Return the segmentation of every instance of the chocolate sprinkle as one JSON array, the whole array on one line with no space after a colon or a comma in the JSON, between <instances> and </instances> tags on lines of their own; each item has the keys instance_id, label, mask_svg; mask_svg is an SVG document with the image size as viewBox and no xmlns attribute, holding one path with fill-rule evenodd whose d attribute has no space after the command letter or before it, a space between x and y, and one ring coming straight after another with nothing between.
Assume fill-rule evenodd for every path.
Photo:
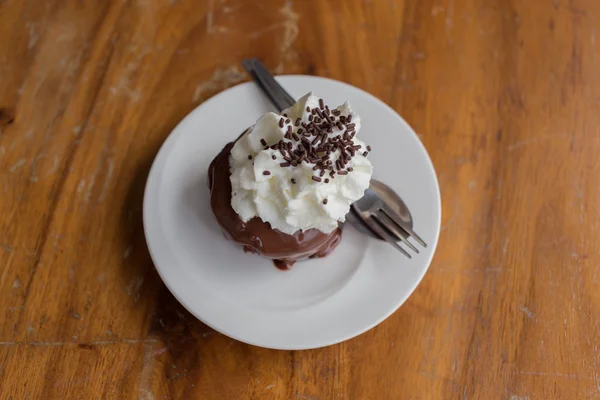
<instances>
[{"instance_id":1,"label":"chocolate sprinkle","mask_svg":"<svg viewBox=\"0 0 600 400\"><path fill-rule=\"evenodd\" d=\"M371 146L367 146L366 148L368 152L369 151L370 153L371 149Z\"/></svg>"},{"instance_id":2,"label":"chocolate sprinkle","mask_svg":"<svg viewBox=\"0 0 600 400\"><path fill-rule=\"evenodd\" d=\"M253 156L252 155L248 155L248 160L252 160Z\"/></svg>"},{"instance_id":3,"label":"chocolate sprinkle","mask_svg":"<svg viewBox=\"0 0 600 400\"><path fill-rule=\"evenodd\" d=\"M292 184L296 184L296 182L297 182L295 178L291 178L291 182Z\"/></svg>"},{"instance_id":4,"label":"chocolate sprinkle","mask_svg":"<svg viewBox=\"0 0 600 400\"><path fill-rule=\"evenodd\" d=\"M274 155L272 155L272 159L275 160L276 160L276 156Z\"/></svg>"},{"instance_id":5,"label":"chocolate sprinkle","mask_svg":"<svg viewBox=\"0 0 600 400\"><path fill-rule=\"evenodd\" d=\"M328 199L325 198L325 200L324 198L322 202L325 206L328 202Z\"/></svg>"},{"instance_id":6,"label":"chocolate sprinkle","mask_svg":"<svg viewBox=\"0 0 600 400\"><path fill-rule=\"evenodd\" d=\"M325 184L335 178L336 170L339 175L347 175L352 168L346 168L351 159L362 146L354 143L352 139L356 133L356 124L352 123L352 115L344 116L339 109L331 109L319 98L319 105L313 108L307 106L305 112L309 113L307 122L302 122L302 118L297 118L293 121L284 114L282 114L286 119L280 118L279 123L280 127L286 127L284 138L270 148L279 151L284 161L278 164L282 167L297 166L304 162L310 165L315 173L311 179L316 182L322 182L323 176L328 176L325 180ZM330 158L332 154L339 151L339 156L335 161ZM334 129L339 129L340 135L332 135ZM292 178L292 183L296 184L296 180ZM366 151L363 155L369 154ZM273 156L274 160L278 157Z\"/></svg>"},{"instance_id":7,"label":"chocolate sprinkle","mask_svg":"<svg viewBox=\"0 0 600 400\"><path fill-rule=\"evenodd\" d=\"M261 139L260 141L263 146L266 146L267 144L268 143L264 140L266 139Z\"/></svg>"},{"instance_id":8,"label":"chocolate sprinkle","mask_svg":"<svg viewBox=\"0 0 600 400\"><path fill-rule=\"evenodd\" d=\"M264 172L263 170L263 175L267 176L272 174L271 173L271 172L267 170L265 170Z\"/></svg>"},{"instance_id":9,"label":"chocolate sprinkle","mask_svg":"<svg viewBox=\"0 0 600 400\"><path fill-rule=\"evenodd\" d=\"M365 157L369 156L368 155L368 152L363 152L362 156L363 155Z\"/></svg>"}]
</instances>

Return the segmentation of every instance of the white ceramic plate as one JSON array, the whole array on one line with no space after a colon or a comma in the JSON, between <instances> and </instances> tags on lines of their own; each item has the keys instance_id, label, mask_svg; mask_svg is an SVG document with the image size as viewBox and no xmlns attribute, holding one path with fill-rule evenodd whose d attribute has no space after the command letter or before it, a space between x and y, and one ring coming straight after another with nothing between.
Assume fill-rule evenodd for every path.
<instances>
[{"instance_id":1,"label":"white ceramic plate","mask_svg":"<svg viewBox=\"0 0 600 400\"><path fill-rule=\"evenodd\" d=\"M351 227L346 227L342 241L338 248L326 258L299 262L289 271L278 270L270 260L249 254L225 239L211 211L207 183L207 171L211 161L227 143L233 140L262 114L274 109L254 83L245 83L224 91L197 107L174 129L156 157L147 182L144 201L144 228L149 249L158 272L173 295L196 317L219 332L246 343L274 349L305 349L331 345L356 336L375 326L395 311L415 289L427 270L436 247L440 230L441 208L439 189L434 169L425 148L409 125L387 105L371 95L350 85L329 79L309 76L281 76L276 79L297 99L310 90L334 107L348 99L361 118L360 138L373 147L370 157L374 167L374 178L387 183L405 200L413 217L415 230L430 245L410 261L388 244L361 235Z\"/></svg>"}]
</instances>

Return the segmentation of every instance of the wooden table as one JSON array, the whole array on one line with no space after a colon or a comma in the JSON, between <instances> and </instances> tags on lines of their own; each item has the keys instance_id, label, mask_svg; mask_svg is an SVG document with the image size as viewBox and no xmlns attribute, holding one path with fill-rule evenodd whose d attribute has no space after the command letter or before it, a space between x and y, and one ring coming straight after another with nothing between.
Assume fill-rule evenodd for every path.
<instances>
[{"instance_id":1,"label":"wooden table","mask_svg":"<svg viewBox=\"0 0 600 400\"><path fill-rule=\"evenodd\" d=\"M0 399L509 399L600 399L600 297L598 290L600 266L600 38L600 2L596 0L389 0L204 1L180 0L70 1L1 0L0 11ZM240 66L241 59L256 55L277 73L315 74L349 82L383 99L411 123L431 154L439 176L443 201L443 226L437 254L423 282L402 308L374 329L345 343L312 351L274 351L242 344L209 329L184 310L162 284L147 252L141 222L142 193L149 167L162 142L180 119L209 96L247 79Z\"/></svg>"}]
</instances>

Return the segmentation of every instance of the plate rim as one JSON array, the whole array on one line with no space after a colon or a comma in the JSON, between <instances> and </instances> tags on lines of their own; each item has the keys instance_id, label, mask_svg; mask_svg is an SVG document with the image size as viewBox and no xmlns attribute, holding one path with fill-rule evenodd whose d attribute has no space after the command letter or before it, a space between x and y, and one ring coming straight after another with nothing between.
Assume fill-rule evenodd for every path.
<instances>
[{"instance_id":1,"label":"plate rim","mask_svg":"<svg viewBox=\"0 0 600 400\"><path fill-rule=\"evenodd\" d=\"M206 321L189 307L171 286L167 278L156 262L156 257L152 249L148 226L150 217L149 192L152 187L160 182L159 165L164 163L168 151L183 131L179 129L207 103L213 101L242 86L254 85L253 81L243 82L226 89L212 96L196 106L181 119L170 132L154 158L146 180L143 198L142 213L144 235L147 244L147 248L155 268L161 279L169 291L182 306L196 318L212 329L235 340L258 347L280 350L304 350L320 348L340 343L358 336L372 329L384 321L400 308L414 292L421 282L430 267L436 252L441 232L442 211L441 194L437 173L430 155L423 143L415 131L399 113L381 99L362 89L348 83L325 77L300 74L276 75L276 79L308 78L332 82L358 91L373 101L383 106L393 113L414 137L426 156L427 163L433 174L435 185L435 192L439 218L436 225L434 242L430 245L432 249L430 257L426 261L421 273L414 283L387 313L383 313L381 317L377 318L371 323L346 335L342 335L334 341L321 342L316 345L299 345L276 346L258 343L252 340L244 339L237 335L217 328Z\"/></svg>"}]
</instances>

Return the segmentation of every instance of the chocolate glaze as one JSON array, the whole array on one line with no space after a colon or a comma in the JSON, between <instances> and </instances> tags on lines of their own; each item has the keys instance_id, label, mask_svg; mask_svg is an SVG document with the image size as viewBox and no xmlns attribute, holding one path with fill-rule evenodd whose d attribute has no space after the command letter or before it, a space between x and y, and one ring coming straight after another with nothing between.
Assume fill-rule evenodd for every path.
<instances>
[{"instance_id":1,"label":"chocolate glaze","mask_svg":"<svg viewBox=\"0 0 600 400\"><path fill-rule=\"evenodd\" d=\"M209 188L211 192L211 207L227 238L241 245L245 251L259 254L265 257L273 259L276 267L280 269L288 269L297 261L309 258L324 257L331 253L341 240L342 230L338 228L329 234L313 229L295 232L292 236L271 228L270 224L263 221L257 216L246 222L242 221L231 206L231 191L229 158L234 142L228 143L212 162L209 168Z\"/></svg>"}]
</instances>

